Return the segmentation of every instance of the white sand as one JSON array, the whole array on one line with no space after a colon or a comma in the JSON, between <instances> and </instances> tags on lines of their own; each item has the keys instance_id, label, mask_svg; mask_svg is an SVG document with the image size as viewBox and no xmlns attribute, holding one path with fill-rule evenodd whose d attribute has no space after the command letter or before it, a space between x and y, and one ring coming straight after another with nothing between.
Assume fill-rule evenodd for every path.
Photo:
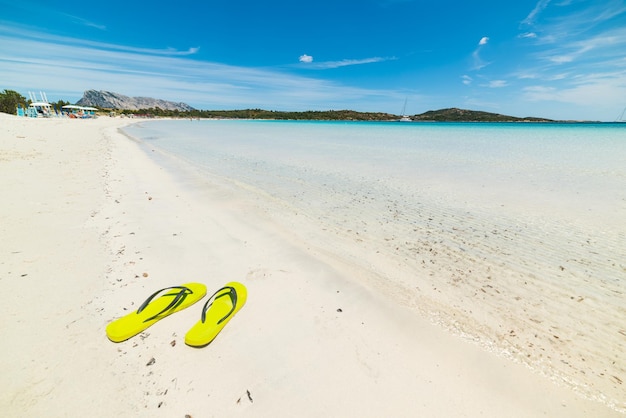
<instances>
[{"instance_id":1,"label":"white sand","mask_svg":"<svg viewBox=\"0 0 626 418\"><path fill-rule=\"evenodd\" d=\"M360 285L376 279L375 273L343 258L323 255L292 236L289 229L276 223L241 192L212 184L180 183L141 152L137 145L115 131L129 120L106 118L94 120L31 120L0 114L0 283L3 289L3 313L0 330L3 347L0 362L0 409L5 417L122 416L144 417L303 416L418 416L597 417L622 416L599 402L592 401L520 365L443 331L407 308ZM191 281L204 282L211 292L233 279L249 287L248 303L209 347L194 350L183 343L184 334L198 318L202 302L157 323L141 335L119 345L108 341L103 330L108 322L135 308L154 290Z\"/></svg>"}]
</instances>

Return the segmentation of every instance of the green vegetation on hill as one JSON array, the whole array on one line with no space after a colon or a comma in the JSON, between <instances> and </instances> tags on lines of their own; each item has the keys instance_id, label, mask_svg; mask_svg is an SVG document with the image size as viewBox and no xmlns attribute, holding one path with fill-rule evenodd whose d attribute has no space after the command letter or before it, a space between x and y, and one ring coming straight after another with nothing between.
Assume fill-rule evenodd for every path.
<instances>
[{"instance_id":1,"label":"green vegetation on hill","mask_svg":"<svg viewBox=\"0 0 626 418\"><path fill-rule=\"evenodd\" d=\"M459 122L550 122L551 120L547 119L531 117L520 118L516 117L481 111L477 111L454 108L448 108L439 110L426 112L412 117L412 120L419 121Z\"/></svg>"},{"instance_id":2,"label":"green vegetation on hill","mask_svg":"<svg viewBox=\"0 0 626 418\"><path fill-rule=\"evenodd\" d=\"M16 91L6 89L0 93L0 112L11 114L16 114L17 104L23 105L27 102L26 98Z\"/></svg>"},{"instance_id":3,"label":"green vegetation on hill","mask_svg":"<svg viewBox=\"0 0 626 418\"><path fill-rule=\"evenodd\" d=\"M158 108L137 110L122 110L122 114L138 114L159 117L215 118L246 119L295 120L340 120L363 121L389 121L398 120L399 116L387 113L360 112L348 110L340 110L292 112L264 110L260 109L228 110L194 110L190 111L166 110ZM486 112L451 108L427 112L409 117L414 121L455 122L548 122L552 120L532 117L521 118Z\"/></svg>"},{"instance_id":4,"label":"green vegetation on hill","mask_svg":"<svg viewBox=\"0 0 626 418\"><path fill-rule=\"evenodd\" d=\"M365 121L389 121L398 120L399 116L388 113L358 112L351 110L337 110L294 112L287 112L272 110L254 109L232 110L194 110L188 111L166 110L158 108L135 110L122 110L122 114L148 115L154 117L208 118L241 119L303 120L342 120ZM551 122L550 119L535 118L531 117L521 118L480 111L451 108L452 109L431 110L421 114L409 117L414 121L443 122Z\"/></svg>"},{"instance_id":5,"label":"green vegetation on hill","mask_svg":"<svg viewBox=\"0 0 626 418\"><path fill-rule=\"evenodd\" d=\"M385 113L359 112L348 110L340 110L292 112L264 110L260 109L228 110L194 110L190 111L166 110L158 108L150 108L152 109L132 110L124 110L120 113L127 114L143 114L158 117L208 118L252 119L293 120L343 120L366 121L374 121L391 120L398 117Z\"/></svg>"}]
</instances>

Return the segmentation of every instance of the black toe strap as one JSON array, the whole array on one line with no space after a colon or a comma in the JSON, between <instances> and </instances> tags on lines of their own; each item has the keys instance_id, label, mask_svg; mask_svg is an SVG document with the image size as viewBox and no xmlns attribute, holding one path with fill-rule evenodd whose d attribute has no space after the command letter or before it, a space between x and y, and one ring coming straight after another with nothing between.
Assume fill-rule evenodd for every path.
<instances>
[{"instance_id":1,"label":"black toe strap","mask_svg":"<svg viewBox=\"0 0 626 418\"><path fill-rule=\"evenodd\" d=\"M149 304L154 298L162 292L172 289L178 289L178 292L167 293L161 296L174 296L171 302L162 310L148 319L144 320L144 323L154 319L172 309L174 309L180 305L185 299L188 295L193 294L193 291L189 288L185 286L174 286L172 287L164 288L154 293L141 305L137 311L137 314L141 313Z\"/></svg>"},{"instance_id":2,"label":"black toe strap","mask_svg":"<svg viewBox=\"0 0 626 418\"><path fill-rule=\"evenodd\" d=\"M229 296L231 300L232 304L231 310L222 318L217 322L218 326L232 314L236 307L237 301L237 293L234 287L229 286L225 286L213 294L205 304L202 311L201 320L203 324L206 319L206 314L208 310L215 300L221 297L225 296ZM225 290L229 291L224 293L219 293Z\"/></svg>"}]
</instances>

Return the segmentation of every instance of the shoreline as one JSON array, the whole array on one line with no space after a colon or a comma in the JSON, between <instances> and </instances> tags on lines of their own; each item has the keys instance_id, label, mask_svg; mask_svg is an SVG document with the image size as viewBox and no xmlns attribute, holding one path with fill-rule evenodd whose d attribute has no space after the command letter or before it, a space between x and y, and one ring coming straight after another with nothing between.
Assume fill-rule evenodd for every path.
<instances>
[{"instance_id":1,"label":"shoreline","mask_svg":"<svg viewBox=\"0 0 626 418\"><path fill-rule=\"evenodd\" d=\"M199 177L206 177L208 182L244 190L261 211L271 215L276 224L283 226L285 239L306 243L308 252L330 264L338 260L349 263L360 286L398 303L452 333L480 345L485 349L525 365L584 394L621 408L621 378L624 374L623 364L619 360L624 349L623 328L619 322L624 288L619 279L623 266L620 259L622 192L606 194L608 189L619 184L619 178L590 173L578 178L576 171L542 159L534 161L539 166L551 167L548 182L536 191L523 182L504 190L500 184L469 181L467 187L439 180L431 193L420 192L419 172L414 177L415 188L398 194L392 192L399 184L393 181L380 183L389 173L380 165L373 183L359 175L355 180L348 169L340 182L324 176L322 185L306 173L338 164L335 160L313 166L298 158L296 148L289 154L291 163L303 161L299 171L288 170L279 154L272 153L268 160L257 152L250 156L252 172L259 166L281 173L281 187L272 186L272 179L264 176L258 189L246 165L229 164L225 171L211 157L194 163L213 165L210 171L226 175L221 177L200 169ZM242 134L233 122L220 130L215 123L210 127L213 137L229 137L239 148ZM552 193L554 170L560 175L578 179L586 186L565 188L559 193ZM616 157L607 161L604 169L621 173ZM534 184L546 179L546 172L530 172ZM218 155L229 151L214 142L211 149ZM499 178L509 174L499 170L496 176L482 164L488 176ZM426 171L433 177L446 175L445 170ZM195 162L185 159L177 164L187 168ZM517 161L509 161L514 172L522 168ZM352 159L368 159L355 149ZM601 154L589 154L590 160L602 161ZM241 171L241 184L231 178ZM480 155L475 155L474 167L481 163ZM186 171L174 164L173 173ZM624 147L619 147L615 156L623 155ZM307 136L305 125L301 126L301 135ZM395 170L400 170L401 160L396 160ZM415 160L418 166L433 163ZM327 129L323 135L335 136ZM169 162L164 156L158 163ZM566 153L560 157L569 161Z\"/></svg>"},{"instance_id":2,"label":"shoreline","mask_svg":"<svg viewBox=\"0 0 626 418\"><path fill-rule=\"evenodd\" d=\"M3 236L0 277L10 297L0 334L8 344L2 360L3 377L0 404L9 416L119 415L140 416L279 416L287 411L303 416L394 416L622 416L601 403L588 400L524 367L450 334L355 279L357 265L341 257L323 256L289 237L289 232L239 190L189 177L176 177L153 161L139 146L116 130L135 121L101 118L91 121L20 120L0 114L4 140L0 145L0 171L7 204L2 204ZM156 289L189 281L203 281L211 292L234 279L248 286L248 302L211 346L198 350L185 346L181 337L197 319L201 303L159 322L142 335L120 344L110 343L104 333L105 324L135 307Z\"/></svg>"}]
</instances>

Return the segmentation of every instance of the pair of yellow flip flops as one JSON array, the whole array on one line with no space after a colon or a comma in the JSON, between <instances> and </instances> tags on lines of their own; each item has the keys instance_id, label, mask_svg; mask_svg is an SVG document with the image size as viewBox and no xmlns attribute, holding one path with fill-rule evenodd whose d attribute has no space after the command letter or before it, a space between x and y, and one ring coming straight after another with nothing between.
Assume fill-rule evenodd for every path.
<instances>
[{"instance_id":1,"label":"pair of yellow flip flops","mask_svg":"<svg viewBox=\"0 0 626 418\"><path fill-rule=\"evenodd\" d=\"M189 283L162 289L154 293L134 312L109 323L105 330L109 339L114 342L122 342L140 333L161 319L190 306L202 299L207 293L206 285L199 283ZM247 299L247 290L243 284L236 282L229 282L211 296L202 309L201 319L188 331L185 337L185 344L195 347L202 347L207 345L214 339L230 320L243 306Z\"/></svg>"}]
</instances>

